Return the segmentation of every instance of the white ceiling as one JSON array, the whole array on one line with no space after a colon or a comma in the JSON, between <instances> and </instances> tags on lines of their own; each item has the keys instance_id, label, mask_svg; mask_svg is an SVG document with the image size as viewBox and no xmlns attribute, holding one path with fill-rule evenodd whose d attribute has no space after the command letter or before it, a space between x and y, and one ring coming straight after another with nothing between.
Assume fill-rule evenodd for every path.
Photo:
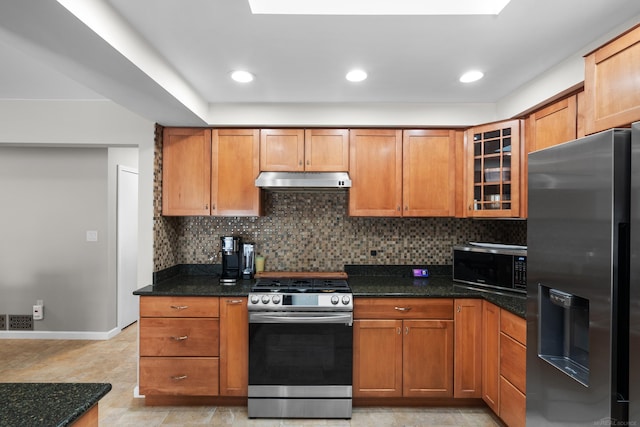
<instances>
[{"instance_id":1,"label":"white ceiling","mask_svg":"<svg viewBox=\"0 0 640 427\"><path fill-rule=\"evenodd\" d=\"M640 14L640 0L512 0L499 16L338 16L252 15L246 0L4 0L0 5L0 100L23 99L110 99L152 121L167 124L201 125L211 121L212 106L271 104L311 104L392 103L396 105L417 103L438 104L496 103L567 58L592 47L593 43L623 26L631 27ZM254 72L256 80L243 86L229 79L230 71L240 68ZM466 85L458 82L459 75L473 67L486 73L484 80ZM370 78L359 84L348 83L343 76L353 67L365 68Z\"/></svg>"}]
</instances>

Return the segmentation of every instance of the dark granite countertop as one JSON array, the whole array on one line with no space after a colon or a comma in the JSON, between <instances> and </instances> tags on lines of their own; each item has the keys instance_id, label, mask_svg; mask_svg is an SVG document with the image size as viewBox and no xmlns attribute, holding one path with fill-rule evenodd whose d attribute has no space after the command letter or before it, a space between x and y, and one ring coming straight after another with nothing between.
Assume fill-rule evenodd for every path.
<instances>
[{"instance_id":1,"label":"dark granite countertop","mask_svg":"<svg viewBox=\"0 0 640 427\"><path fill-rule=\"evenodd\" d=\"M408 267L388 266L383 269L361 268L350 267L345 269L349 275L349 284L355 297L413 297L436 298L478 298L485 299L519 316L524 318L526 314L526 297L507 293L501 293L473 288L454 282L446 269L436 267L428 270L436 274L426 278L414 278L406 274ZM218 280L218 276L214 274L191 275L187 274L180 274L134 291L134 295L147 296L248 296L253 280L240 280L234 285L221 285Z\"/></svg>"},{"instance_id":2,"label":"dark granite countertop","mask_svg":"<svg viewBox=\"0 0 640 427\"><path fill-rule=\"evenodd\" d=\"M95 404L111 390L111 384L105 383L0 383L0 426L23 427L51 427L66 426L70 425L92 408Z\"/></svg>"}]
</instances>

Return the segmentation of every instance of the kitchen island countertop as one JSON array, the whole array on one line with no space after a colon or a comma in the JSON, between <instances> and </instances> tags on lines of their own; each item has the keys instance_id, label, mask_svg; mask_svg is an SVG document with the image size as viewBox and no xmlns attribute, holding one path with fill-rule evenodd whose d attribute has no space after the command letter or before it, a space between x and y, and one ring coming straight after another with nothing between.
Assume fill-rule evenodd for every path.
<instances>
[{"instance_id":1,"label":"kitchen island countertop","mask_svg":"<svg viewBox=\"0 0 640 427\"><path fill-rule=\"evenodd\" d=\"M0 383L0 426L24 427L53 426L59 427L71 425L92 408L103 397L112 389L111 384L105 383Z\"/></svg>"},{"instance_id":2,"label":"kitchen island countertop","mask_svg":"<svg viewBox=\"0 0 640 427\"><path fill-rule=\"evenodd\" d=\"M349 276L349 284L355 297L411 297L434 298L481 298L489 301L523 318L526 314L526 296L476 289L454 282L450 276L433 276L426 278L420 278L389 276L356 276ZM247 296L250 291L253 280L240 280L234 285L221 285L216 275L180 275L162 281L156 284L146 286L135 291L134 295L147 296Z\"/></svg>"}]
</instances>

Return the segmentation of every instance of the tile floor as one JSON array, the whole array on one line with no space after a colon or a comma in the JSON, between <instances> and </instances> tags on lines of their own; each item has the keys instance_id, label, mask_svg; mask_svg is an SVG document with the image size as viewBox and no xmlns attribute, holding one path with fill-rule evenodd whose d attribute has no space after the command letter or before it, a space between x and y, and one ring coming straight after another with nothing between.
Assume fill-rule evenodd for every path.
<instances>
[{"instance_id":1,"label":"tile floor","mask_svg":"<svg viewBox=\"0 0 640 427\"><path fill-rule=\"evenodd\" d=\"M137 325L134 324L109 341L47 340L0 340L0 382L109 382L114 388L99 402L100 426L106 427L135 426L143 427L170 426L258 426L262 427L289 426L308 426L312 427L337 426L383 427L436 426L502 426L487 408L354 408L352 420L302 420L248 419L245 407L145 407L143 400L134 398L133 392L137 379L136 369L137 349Z\"/></svg>"}]
</instances>

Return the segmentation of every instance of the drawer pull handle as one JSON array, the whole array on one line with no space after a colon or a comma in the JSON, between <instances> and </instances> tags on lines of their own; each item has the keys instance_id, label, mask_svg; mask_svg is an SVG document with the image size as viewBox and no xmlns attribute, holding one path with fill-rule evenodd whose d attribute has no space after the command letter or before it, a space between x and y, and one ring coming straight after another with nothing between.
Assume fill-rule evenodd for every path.
<instances>
[{"instance_id":1,"label":"drawer pull handle","mask_svg":"<svg viewBox=\"0 0 640 427\"><path fill-rule=\"evenodd\" d=\"M189 308L189 306L187 305L180 305L182 306L175 305L171 305L170 308L177 310L183 310Z\"/></svg>"},{"instance_id":2,"label":"drawer pull handle","mask_svg":"<svg viewBox=\"0 0 640 427\"><path fill-rule=\"evenodd\" d=\"M394 307L395 310L404 312L412 310L411 309L411 307L399 307L398 306Z\"/></svg>"},{"instance_id":3,"label":"drawer pull handle","mask_svg":"<svg viewBox=\"0 0 640 427\"><path fill-rule=\"evenodd\" d=\"M182 336L172 336L171 338L175 341L184 341L188 339L188 336L186 335Z\"/></svg>"},{"instance_id":4,"label":"drawer pull handle","mask_svg":"<svg viewBox=\"0 0 640 427\"><path fill-rule=\"evenodd\" d=\"M187 379L189 377L186 375L182 375L178 376L172 376L171 379L175 381L179 381Z\"/></svg>"},{"instance_id":5,"label":"drawer pull handle","mask_svg":"<svg viewBox=\"0 0 640 427\"><path fill-rule=\"evenodd\" d=\"M240 300L227 300L227 303L232 304L240 304L244 301Z\"/></svg>"}]
</instances>

